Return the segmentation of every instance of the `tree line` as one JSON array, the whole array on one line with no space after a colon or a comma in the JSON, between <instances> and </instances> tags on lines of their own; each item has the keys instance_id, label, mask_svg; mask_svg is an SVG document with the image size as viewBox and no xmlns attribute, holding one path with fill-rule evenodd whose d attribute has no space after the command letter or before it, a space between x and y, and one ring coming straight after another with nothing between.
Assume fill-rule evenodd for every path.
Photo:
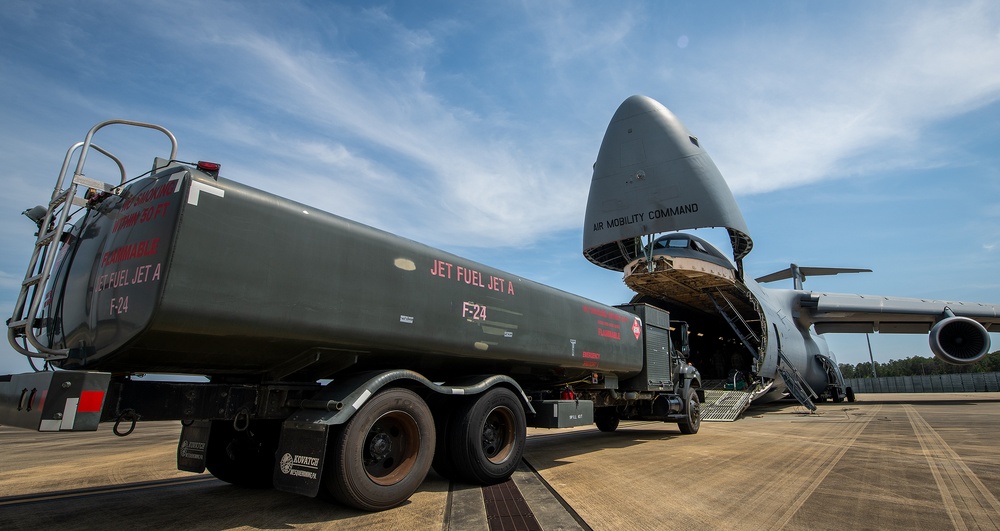
<instances>
[{"instance_id":1,"label":"tree line","mask_svg":"<svg viewBox=\"0 0 1000 531\"><path fill-rule=\"evenodd\" d=\"M879 377L952 374L967 373L1000 372L1000 349L989 354L982 360L976 363L967 365L955 365L944 362L934 357L924 357L916 356L898 360L890 360L885 363L875 362L875 371ZM873 378L872 362L863 362L855 365L845 364L838 364L844 378Z\"/></svg>"}]
</instances>

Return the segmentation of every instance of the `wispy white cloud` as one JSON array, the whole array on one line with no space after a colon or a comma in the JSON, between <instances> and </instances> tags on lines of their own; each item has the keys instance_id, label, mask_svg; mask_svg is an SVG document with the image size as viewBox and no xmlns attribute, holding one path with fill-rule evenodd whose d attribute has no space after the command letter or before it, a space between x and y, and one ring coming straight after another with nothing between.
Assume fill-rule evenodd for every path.
<instances>
[{"instance_id":1,"label":"wispy white cloud","mask_svg":"<svg viewBox=\"0 0 1000 531\"><path fill-rule=\"evenodd\" d=\"M522 134L524 129L487 126L474 109L452 106L442 95L426 90L423 65L436 38L424 29L409 29L380 10L369 10L357 15L404 45L398 48L398 67L387 70L340 49L324 50L317 45L318 36L306 33L291 42L260 30L259 20L230 20L231 32L195 32L183 43L191 59L216 62L227 56L237 58L219 66L215 79L224 79L229 89L268 113L300 123L306 130L294 135L297 146L281 153L271 148L267 154L283 159L295 155L297 174L306 173L330 182L317 190L338 189L337 179L350 179L343 184L357 185L350 173L331 174L327 165L336 152L341 163L350 158L371 176L376 171L382 178L363 181L379 199L369 207L412 210L396 222L431 230L430 242L457 239L467 245L516 245L537 240L542 234L574 227L580 221L572 215L583 208L585 189L567 186L579 176L566 174L559 164L537 158L539 154ZM309 199L322 201L323 192L313 191ZM385 228L397 230L404 228L396 224ZM219 138L232 132L219 130ZM268 127L262 119L255 126ZM277 174L272 182L282 181Z\"/></svg>"},{"instance_id":2,"label":"wispy white cloud","mask_svg":"<svg viewBox=\"0 0 1000 531\"><path fill-rule=\"evenodd\" d=\"M975 1L965 4L897 4L859 13L858 18L825 27L822 20L811 20L798 31L774 35L753 35L754 45L733 54L732 48L713 50L715 85L710 99L722 105L731 116L705 121L703 134L733 188L740 192L761 192L820 180L896 168L935 165L941 148L922 142L924 131L936 123L1000 99L1000 6L991 2ZM799 32L810 33L806 39Z\"/></svg>"},{"instance_id":3,"label":"wispy white cloud","mask_svg":"<svg viewBox=\"0 0 1000 531\"><path fill-rule=\"evenodd\" d=\"M482 107L447 91L440 78L463 73L439 71L438 62L462 43L449 40L479 21L446 16L419 22L398 20L389 7L313 9L304 4L288 4L278 11L245 10L243 5L161 2L134 14L150 42L171 53L166 63L185 66L207 90L201 93L178 86L188 114L210 115L212 126L196 132L239 156L225 166L263 187L393 230L419 234L432 243L458 241L465 245L521 245L578 226L585 200L586 182L602 127L615 102L644 87L662 84L660 98L672 106L672 94L689 106L679 114L703 138L736 192L759 192L878 170L936 164L935 148L922 142L924 128L1000 98L999 9L987 2L868 10L833 21L810 19L777 33L772 25L743 25L730 39L709 27L689 28L644 8L582 10L566 3L524 4L509 17L524 23L514 54L525 54L536 44L537 54L499 63L505 69L522 62L521 70L503 76L477 71L496 93L515 93L521 78L545 72L545 79L531 81L537 98L515 99L527 108L504 108L500 96ZM152 22L197 10L180 38L175 27ZM76 49L93 35L76 26L63 47ZM566 126L580 119L569 113L576 106L586 110L587 135ZM692 36L683 56L667 56L681 34ZM271 19L299 21L295 32L277 31ZM110 100L78 98L93 112ZM510 44L510 35L500 31L486 37ZM296 168L291 184L281 168ZM700 93L700 101L691 105L690 92ZM663 31L664 21L678 27Z\"/></svg>"},{"instance_id":4,"label":"wispy white cloud","mask_svg":"<svg viewBox=\"0 0 1000 531\"><path fill-rule=\"evenodd\" d=\"M542 253L572 263L593 161L604 129L617 104L631 94L644 93L664 102L699 136L738 194L761 193L742 201L750 213L775 226L773 245L758 245L752 258L779 265L802 257L789 252L766 256L789 230L788 214L802 203L799 193L779 191L812 182L813 200L864 206L869 212L902 201L931 213L937 205L919 201L929 194L947 195L954 188L880 187L869 177L964 164L976 180L964 184L981 188L993 173L974 157L955 156L971 132L948 130L948 141L937 127L975 114L1000 98L1000 5L988 1L858 3L734 2L722 9L661 2L618 4L520 1L418 5L402 2L373 6L309 2L203 2L196 0L150 0L121 7L120 2L96 0L80 5L9 0L0 11L0 80L0 140L4 187L14 207L7 219L43 199L65 149L95 122L114 116L162 123L178 133L182 159L217 159L227 177L434 245L481 248L473 251L537 269L525 274L564 283L576 266L528 259ZM986 189L971 201L954 194L942 209L959 219L930 224L934 234L963 233L955 259L920 263L928 277L959 276L980 287L995 270L996 190ZM817 260L846 251L921 262L924 249L890 247L887 242L924 237L898 224L856 223L870 240L851 249L837 243L844 235L829 228L804 257ZM21 219L0 232L5 247L30 250L30 225ZM0 291L16 289L24 252L0 260ZM148 158L131 156L148 137L112 135L134 168L148 169ZM872 186L824 187L823 181L857 176ZM605 289L590 279L579 282L584 295Z\"/></svg>"},{"instance_id":5,"label":"wispy white cloud","mask_svg":"<svg viewBox=\"0 0 1000 531\"><path fill-rule=\"evenodd\" d=\"M634 41L630 39L638 30L641 7L622 5L600 7L592 10L576 9L574 3L565 1L551 2L523 2L526 20L544 45L542 49L544 59L554 68L560 68L579 60L590 61L595 58L604 61L618 56L618 62L628 64L627 57L622 55ZM604 64L605 69L611 65Z\"/></svg>"},{"instance_id":6,"label":"wispy white cloud","mask_svg":"<svg viewBox=\"0 0 1000 531\"><path fill-rule=\"evenodd\" d=\"M23 277L15 275L16 274L4 271L0 271L0 289L7 290L19 290Z\"/></svg>"}]
</instances>

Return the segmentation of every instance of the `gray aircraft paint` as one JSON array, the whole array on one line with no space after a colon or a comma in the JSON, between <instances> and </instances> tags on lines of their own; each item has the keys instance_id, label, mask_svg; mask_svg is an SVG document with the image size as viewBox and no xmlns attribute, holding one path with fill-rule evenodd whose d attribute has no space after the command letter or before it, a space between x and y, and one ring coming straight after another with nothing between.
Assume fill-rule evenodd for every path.
<instances>
[{"instance_id":1,"label":"gray aircraft paint","mask_svg":"<svg viewBox=\"0 0 1000 531\"><path fill-rule=\"evenodd\" d=\"M988 304L925 300L765 288L742 275L742 260L753 247L744 218L725 180L696 137L663 105L645 96L631 96L622 103L608 126L594 168L584 225L583 254L589 261L606 268L621 271L638 263L645 269L644 243L640 238L666 232L723 226L730 234L737 271L735 282L725 289L728 296L740 298L756 315L745 312L758 324L759 340L752 346L758 377L762 383L761 398L778 396L786 387L777 373L780 363L778 349L808 385L819 390L826 388L828 374L817 356L832 357L824 338L816 333L843 332L931 333L932 350L935 346L934 324L948 321L969 333L969 338L989 346L988 330L1000 328L1000 306ZM681 304L672 318L689 321L696 330L698 310L685 316L685 303L675 284L667 280L651 290L664 306ZM864 271L855 269L809 267L799 271L798 288L804 274L829 274ZM790 277L790 273L780 272L761 277L762 282ZM700 309L702 317L712 315L714 310ZM656 252L669 255L669 249Z\"/></svg>"},{"instance_id":2,"label":"gray aircraft paint","mask_svg":"<svg viewBox=\"0 0 1000 531\"><path fill-rule=\"evenodd\" d=\"M704 227L726 227L733 241L735 258L739 260L751 250L752 244L744 218L725 180L700 143L669 110L655 100L639 95L627 98L617 109L607 129L595 164L585 218L583 246L585 256L598 265L619 270L635 256L623 257L618 243L651 234Z\"/></svg>"}]
</instances>

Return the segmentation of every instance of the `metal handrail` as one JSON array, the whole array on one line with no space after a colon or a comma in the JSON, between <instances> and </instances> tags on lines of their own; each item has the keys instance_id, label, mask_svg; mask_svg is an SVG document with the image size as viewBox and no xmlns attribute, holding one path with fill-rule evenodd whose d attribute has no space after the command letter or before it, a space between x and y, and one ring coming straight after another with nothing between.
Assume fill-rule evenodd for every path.
<instances>
[{"instance_id":1,"label":"metal handrail","mask_svg":"<svg viewBox=\"0 0 1000 531\"><path fill-rule=\"evenodd\" d=\"M24 278L12 318L8 323L8 340L15 350L28 357L43 358L47 361L62 359L68 357L69 349L54 349L41 343L34 332L34 322L57 256L60 241L69 218L69 208L78 203L76 196L78 187L82 184L90 188L100 188L104 192L117 192L127 179L124 166L118 158L92 142L95 132L107 126L117 124L153 129L164 133L171 142L170 160L176 159L177 141L173 134L162 126L142 122L116 119L102 122L91 128L84 141L76 143L67 151L50 200L48 209L40 222L35 247ZM90 147L108 157L118 166L122 179L117 186L84 177L83 169ZM63 189L72 156L79 149L81 150L73 177L69 186ZM27 343L23 346L17 342L20 330ZM34 289L29 304L28 291ZM34 347L38 352L32 352L29 347ZM39 269L39 258L43 259ZM25 313L25 304L29 307Z\"/></svg>"}]
</instances>

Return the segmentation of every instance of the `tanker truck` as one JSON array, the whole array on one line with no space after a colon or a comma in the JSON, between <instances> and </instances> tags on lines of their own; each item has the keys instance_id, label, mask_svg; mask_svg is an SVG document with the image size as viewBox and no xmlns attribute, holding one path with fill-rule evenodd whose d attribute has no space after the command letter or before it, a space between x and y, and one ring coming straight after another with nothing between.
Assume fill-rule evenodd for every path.
<instances>
[{"instance_id":1,"label":"tanker truck","mask_svg":"<svg viewBox=\"0 0 1000 531\"><path fill-rule=\"evenodd\" d=\"M112 119L96 125L67 151L49 203L24 211L37 227L37 238L7 331L11 346L30 361L34 372L0 376L0 424L48 432L95 430L100 422L113 423L114 434L127 435L142 421L181 420L176 462L182 471L209 472L225 482L315 496L324 491L343 504L365 510L382 510L402 503L418 488L431 467L447 478L489 485L506 480L519 465L528 427L561 428L596 424L601 431L614 431L622 418L675 422L683 434L697 433L700 424L701 376L687 360L687 327L662 310L641 304L608 306L226 179L219 163L178 161L176 137L161 125ZM155 157L150 171L131 179L117 156L93 143L95 134L107 126L147 128L163 133L171 147L167 158ZM120 172L109 182L85 175L87 158L108 157ZM197 376L173 381L141 376L162 374Z\"/></svg>"}]
</instances>

